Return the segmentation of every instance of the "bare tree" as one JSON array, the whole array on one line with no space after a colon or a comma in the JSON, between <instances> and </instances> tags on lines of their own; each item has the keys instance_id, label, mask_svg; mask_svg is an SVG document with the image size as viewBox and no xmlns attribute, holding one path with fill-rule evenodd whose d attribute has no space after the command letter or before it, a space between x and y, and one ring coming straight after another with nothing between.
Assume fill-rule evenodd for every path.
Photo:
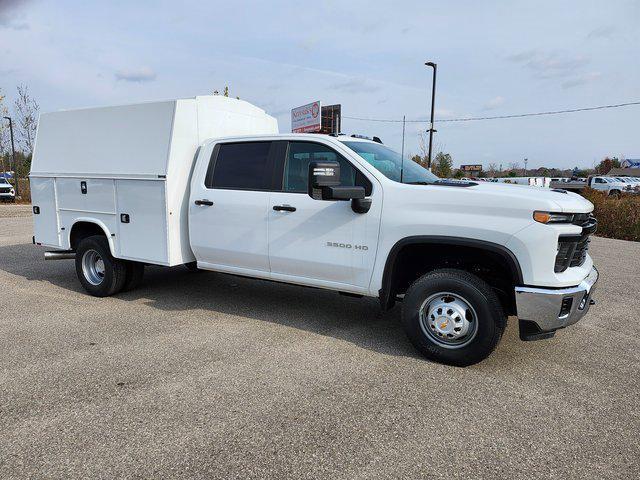
<instances>
[{"instance_id":1,"label":"bare tree","mask_svg":"<svg viewBox=\"0 0 640 480\"><path fill-rule=\"evenodd\" d=\"M27 85L17 86L18 97L14 104L16 116L15 122L16 126L18 142L22 151L28 158L32 156L37 127L39 108L39 104L30 96Z\"/></svg>"},{"instance_id":2,"label":"bare tree","mask_svg":"<svg viewBox=\"0 0 640 480\"><path fill-rule=\"evenodd\" d=\"M496 164L494 163L490 163L488 166L488 174L492 177L494 177L496 174L498 170L498 168Z\"/></svg>"},{"instance_id":3,"label":"bare tree","mask_svg":"<svg viewBox=\"0 0 640 480\"><path fill-rule=\"evenodd\" d=\"M418 135L418 146L422 160L421 164L426 167L428 162L428 151L429 139L426 131L419 130ZM441 142L434 140L433 145L432 152L443 152L445 149L445 145Z\"/></svg>"},{"instance_id":4,"label":"bare tree","mask_svg":"<svg viewBox=\"0 0 640 480\"><path fill-rule=\"evenodd\" d=\"M6 173L6 165L5 158L10 150L10 146L9 129L4 118L6 116L8 116L8 110L4 104L5 97L2 93L1 87L0 90L0 155L2 171Z\"/></svg>"}]
</instances>

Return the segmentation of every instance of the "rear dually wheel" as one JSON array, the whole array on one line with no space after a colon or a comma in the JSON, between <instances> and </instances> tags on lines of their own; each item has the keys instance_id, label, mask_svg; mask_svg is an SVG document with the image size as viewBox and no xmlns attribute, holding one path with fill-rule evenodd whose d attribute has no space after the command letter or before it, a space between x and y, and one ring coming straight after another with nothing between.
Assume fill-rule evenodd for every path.
<instances>
[{"instance_id":1,"label":"rear dually wheel","mask_svg":"<svg viewBox=\"0 0 640 480\"><path fill-rule=\"evenodd\" d=\"M80 241L76 250L75 264L77 276L85 290L91 295L100 297L109 296L119 292L124 286L127 275L127 268L125 262L114 258L111 254L107 239L103 236L96 235L85 238Z\"/></svg>"}]
</instances>

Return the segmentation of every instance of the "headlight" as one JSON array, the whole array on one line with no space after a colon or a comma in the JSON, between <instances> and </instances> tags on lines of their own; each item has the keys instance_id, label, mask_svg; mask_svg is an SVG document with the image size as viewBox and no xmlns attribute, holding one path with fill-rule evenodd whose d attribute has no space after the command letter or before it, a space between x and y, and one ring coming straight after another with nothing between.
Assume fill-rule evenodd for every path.
<instances>
[{"instance_id":1,"label":"headlight","mask_svg":"<svg viewBox=\"0 0 640 480\"><path fill-rule=\"evenodd\" d=\"M15 190L12 188L10 191L11 196L12 195L15 195Z\"/></svg>"},{"instance_id":2,"label":"headlight","mask_svg":"<svg viewBox=\"0 0 640 480\"><path fill-rule=\"evenodd\" d=\"M532 214L535 221L546 224L549 223L571 223L575 214L567 213L556 213L550 212L536 211Z\"/></svg>"}]
</instances>

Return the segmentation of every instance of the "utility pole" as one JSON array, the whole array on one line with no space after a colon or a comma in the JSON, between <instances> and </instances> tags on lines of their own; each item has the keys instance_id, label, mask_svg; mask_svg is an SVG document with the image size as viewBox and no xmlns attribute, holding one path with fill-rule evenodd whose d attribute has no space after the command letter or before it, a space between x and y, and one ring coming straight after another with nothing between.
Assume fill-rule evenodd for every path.
<instances>
[{"instance_id":1,"label":"utility pole","mask_svg":"<svg viewBox=\"0 0 640 480\"><path fill-rule=\"evenodd\" d=\"M426 62L425 65L433 68L432 87L431 105L430 118L430 128L428 129L429 135L428 160L427 168L430 170L432 161L432 155L433 133L437 131L434 128L434 110L435 96L436 84L437 64L433 62Z\"/></svg>"},{"instance_id":2,"label":"utility pole","mask_svg":"<svg viewBox=\"0 0 640 480\"><path fill-rule=\"evenodd\" d=\"M524 175L526 178L527 174L527 168L528 158L524 158Z\"/></svg>"},{"instance_id":3,"label":"utility pole","mask_svg":"<svg viewBox=\"0 0 640 480\"><path fill-rule=\"evenodd\" d=\"M8 120L9 122L10 135L12 151L12 161L14 170L14 174L15 188L16 197L19 197L19 185L17 168L15 152L14 137L11 117L5 116L4 118Z\"/></svg>"}]
</instances>

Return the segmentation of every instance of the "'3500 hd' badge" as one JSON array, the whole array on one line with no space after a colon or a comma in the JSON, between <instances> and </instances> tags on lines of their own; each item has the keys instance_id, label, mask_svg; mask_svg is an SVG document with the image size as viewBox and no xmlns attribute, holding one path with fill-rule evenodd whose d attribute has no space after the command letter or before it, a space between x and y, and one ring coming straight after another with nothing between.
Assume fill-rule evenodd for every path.
<instances>
[{"instance_id":1,"label":"'3500 hd' badge","mask_svg":"<svg viewBox=\"0 0 640 480\"><path fill-rule=\"evenodd\" d=\"M327 241L326 246L350 249L360 250L364 251L368 250L368 246L364 245L353 245L348 243L328 242Z\"/></svg>"}]
</instances>

